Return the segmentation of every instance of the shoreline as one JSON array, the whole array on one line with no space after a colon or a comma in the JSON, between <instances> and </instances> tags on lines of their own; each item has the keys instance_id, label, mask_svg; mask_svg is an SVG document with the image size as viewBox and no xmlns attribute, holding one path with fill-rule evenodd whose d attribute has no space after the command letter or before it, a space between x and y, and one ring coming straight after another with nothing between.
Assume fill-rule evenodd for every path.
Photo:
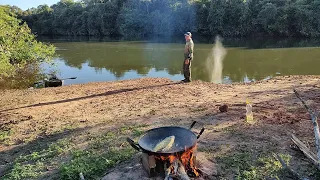
<instances>
[{"instance_id":1,"label":"shoreline","mask_svg":"<svg viewBox=\"0 0 320 180\"><path fill-rule=\"evenodd\" d=\"M247 85L261 83L268 82L274 80L282 80L285 78L297 78L301 79L306 78L320 78L320 75L276 75L278 76L268 77L267 78L255 81L241 82L219 83L210 82L206 81L198 80L194 80L191 82L199 82L211 84L220 85ZM151 77L141 77L137 78L129 79L117 80L103 81L89 82L83 83L71 84L63 85L59 87L48 87L51 88L57 88L73 86L82 86L94 84L100 85L98 84L104 84L116 82L127 82L139 80L143 79L152 80L152 79L157 80L161 79L166 81L170 81L173 83L180 84L178 83L184 84L179 80L173 80L169 78L161 77L157 78ZM29 88L23 89L0 89L0 91L20 90L33 90L37 88L29 87ZM38 89L42 89L44 88L40 88Z\"/></svg>"}]
</instances>

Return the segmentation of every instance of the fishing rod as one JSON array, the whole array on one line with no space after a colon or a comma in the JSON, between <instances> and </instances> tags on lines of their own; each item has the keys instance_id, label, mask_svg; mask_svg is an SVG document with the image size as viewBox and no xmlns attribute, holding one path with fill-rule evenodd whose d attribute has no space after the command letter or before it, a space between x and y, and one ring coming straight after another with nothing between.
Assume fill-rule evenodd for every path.
<instances>
[{"instance_id":1,"label":"fishing rod","mask_svg":"<svg viewBox=\"0 0 320 180\"><path fill-rule=\"evenodd\" d=\"M52 80L59 80L60 81L70 79L76 79L78 77L69 77L71 78L58 79L51 79ZM43 82L41 81L37 82L33 83L35 84L38 84ZM50 81L50 78L49 80L46 81Z\"/></svg>"}]
</instances>

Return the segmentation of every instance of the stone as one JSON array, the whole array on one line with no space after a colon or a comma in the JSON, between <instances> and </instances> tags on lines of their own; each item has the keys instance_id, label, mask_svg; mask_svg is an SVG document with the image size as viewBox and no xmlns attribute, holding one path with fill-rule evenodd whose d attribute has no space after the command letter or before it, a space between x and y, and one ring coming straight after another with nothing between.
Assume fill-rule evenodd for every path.
<instances>
[{"instance_id":1,"label":"stone","mask_svg":"<svg viewBox=\"0 0 320 180\"><path fill-rule=\"evenodd\" d=\"M220 112L227 112L228 110L228 106L225 104L219 107Z\"/></svg>"}]
</instances>

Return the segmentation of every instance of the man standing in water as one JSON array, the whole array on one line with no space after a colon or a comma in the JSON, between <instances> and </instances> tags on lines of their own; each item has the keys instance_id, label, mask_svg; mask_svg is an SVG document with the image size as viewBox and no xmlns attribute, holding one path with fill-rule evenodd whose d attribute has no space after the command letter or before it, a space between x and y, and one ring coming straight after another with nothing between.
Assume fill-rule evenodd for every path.
<instances>
[{"instance_id":1,"label":"man standing in water","mask_svg":"<svg viewBox=\"0 0 320 180\"><path fill-rule=\"evenodd\" d=\"M184 34L186 42L184 54L184 61L183 66L184 80L181 81L185 82L191 82L191 62L193 58L193 52L194 44L192 38L192 34L189 32L188 32Z\"/></svg>"}]
</instances>

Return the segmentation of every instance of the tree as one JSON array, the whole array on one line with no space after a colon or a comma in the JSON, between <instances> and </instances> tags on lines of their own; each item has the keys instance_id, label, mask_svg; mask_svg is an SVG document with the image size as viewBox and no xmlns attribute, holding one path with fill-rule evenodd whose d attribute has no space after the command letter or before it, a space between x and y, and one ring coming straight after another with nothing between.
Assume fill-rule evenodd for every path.
<instances>
[{"instance_id":1,"label":"tree","mask_svg":"<svg viewBox=\"0 0 320 180\"><path fill-rule=\"evenodd\" d=\"M263 5L261 10L259 13L257 18L258 20L259 26L260 24L262 28L267 34L271 34L271 36L273 32L276 31L275 26L276 18L278 9L277 8L274 4L270 3L267 3Z\"/></svg>"},{"instance_id":2,"label":"tree","mask_svg":"<svg viewBox=\"0 0 320 180\"><path fill-rule=\"evenodd\" d=\"M55 48L51 45L46 45L42 43L35 40L35 36L31 32L29 28L26 23L21 23L21 20L17 19L15 14L10 11L10 7L4 6L0 6L0 73L0 79L1 83L11 84L15 86L17 81L23 85L27 85L31 81L36 79L26 79L26 75L34 74L34 72L39 72L39 65L44 62L50 62L55 52Z\"/></svg>"},{"instance_id":3,"label":"tree","mask_svg":"<svg viewBox=\"0 0 320 180\"><path fill-rule=\"evenodd\" d=\"M28 24L34 33L40 34L61 35L117 36L122 36L130 38L135 38L161 36L171 36L180 35L186 31L191 31L196 34L207 36L213 36L217 34L236 37L247 36L295 36L316 37L320 36L320 19L318 18L320 14L320 0L84 0L80 1L66 0L62 0L50 7L44 5L21 12L16 7L12 7L12 11L16 11Z\"/></svg>"},{"instance_id":4,"label":"tree","mask_svg":"<svg viewBox=\"0 0 320 180\"><path fill-rule=\"evenodd\" d=\"M211 34L222 34L223 32L223 21L225 13L225 0L212 0L210 6L210 8L208 18L208 24L210 31Z\"/></svg>"}]
</instances>

